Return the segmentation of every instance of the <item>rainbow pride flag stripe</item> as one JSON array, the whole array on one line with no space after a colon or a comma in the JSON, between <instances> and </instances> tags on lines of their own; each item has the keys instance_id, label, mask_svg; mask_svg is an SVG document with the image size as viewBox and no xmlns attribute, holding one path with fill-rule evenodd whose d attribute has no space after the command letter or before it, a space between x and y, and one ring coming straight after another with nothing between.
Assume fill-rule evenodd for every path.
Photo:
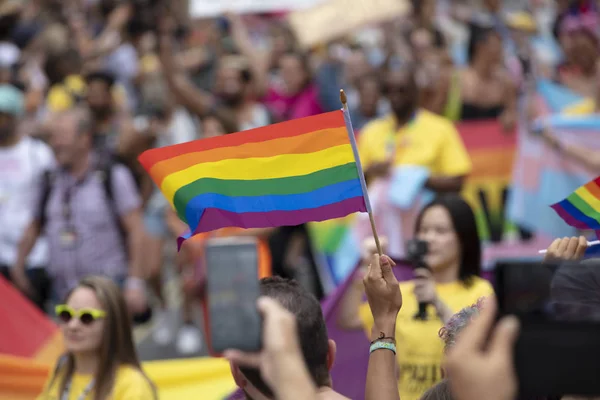
<instances>
[{"instance_id":1,"label":"rainbow pride flag stripe","mask_svg":"<svg viewBox=\"0 0 600 400\"><path fill-rule=\"evenodd\" d=\"M341 110L223 136L205 139L147 151L140 156L139 160L182 220L190 226L190 234L185 237L226 227L255 228L296 225L311 221L321 221L345 216L358 211L367 211L364 194L364 183L355 154L355 149L344 112Z\"/></svg>"},{"instance_id":2,"label":"rainbow pride flag stripe","mask_svg":"<svg viewBox=\"0 0 600 400\"><path fill-rule=\"evenodd\" d=\"M578 229L589 230L600 230L600 176L577 189L565 199L551 206L566 223Z\"/></svg>"}]
</instances>

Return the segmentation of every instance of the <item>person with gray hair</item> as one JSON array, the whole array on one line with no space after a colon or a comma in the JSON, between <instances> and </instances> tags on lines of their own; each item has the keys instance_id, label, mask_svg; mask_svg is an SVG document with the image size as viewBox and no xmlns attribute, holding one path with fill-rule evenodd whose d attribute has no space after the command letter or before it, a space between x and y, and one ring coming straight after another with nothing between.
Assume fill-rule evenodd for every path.
<instances>
[{"instance_id":1,"label":"person with gray hair","mask_svg":"<svg viewBox=\"0 0 600 400\"><path fill-rule=\"evenodd\" d=\"M470 323L472 319L478 316L483 305L485 298L481 297L475 304L462 309L451 317L445 325L445 326L440 329L439 334L440 338L444 341L445 345L444 350L446 352L453 347L456 343L457 338L463 329Z\"/></svg>"},{"instance_id":2,"label":"person with gray hair","mask_svg":"<svg viewBox=\"0 0 600 400\"><path fill-rule=\"evenodd\" d=\"M39 236L45 235L48 239L49 253L48 273L52 280L53 291L57 298L62 298L86 276L103 275L122 285L132 313L143 313L147 305L142 265L139 258L142 253L143 227L140 198L132 175L126 167L117 163L105 163L93 148L92 116L87 108L78 107L57 115L52 121L50 142L56 160L57 166L44 175L43 182L32 195L32 217L20 240L15 263L11 271L14 282L25 294L34 295L34 289L25 272L26 260Z\"/></svg>"}]
</instances>

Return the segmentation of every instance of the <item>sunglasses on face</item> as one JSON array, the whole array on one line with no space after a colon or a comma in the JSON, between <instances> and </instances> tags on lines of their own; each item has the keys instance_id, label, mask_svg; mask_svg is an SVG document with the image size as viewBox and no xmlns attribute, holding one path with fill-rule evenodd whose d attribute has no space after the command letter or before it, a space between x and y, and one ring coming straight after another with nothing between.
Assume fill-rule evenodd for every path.
<instances>
[{"instance_id":1,"label":"sunglasses on face","mask_svg":"<svg viewBox=\"0 0 600 400\"><path fill-rule=\"evenodd\" d=\"M56 315L62 323L69 323L73 317L78 318L81 323L85 325L89 325L98 319L104 318L106 315L105 311L100 310L96 309L87 309L75 310L70 307L66 305L57 305L55 309Z\"/></svg>"}]
</instances>

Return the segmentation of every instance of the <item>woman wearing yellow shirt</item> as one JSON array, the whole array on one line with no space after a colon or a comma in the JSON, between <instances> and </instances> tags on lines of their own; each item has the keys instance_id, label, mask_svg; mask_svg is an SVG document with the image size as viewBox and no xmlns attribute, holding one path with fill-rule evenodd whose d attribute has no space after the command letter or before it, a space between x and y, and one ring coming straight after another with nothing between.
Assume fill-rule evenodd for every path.
<instances>
[{"instance_id":1,"label":"woman wearing yellow shirt","mask_svg":"<svg viewBox=\"0 0 600 400\"><path fill-rule=\"evenodd\" d=\"M404 300L396 322L397 357L400 369L398 386L401 400L418 400L424 392L442 378L441 365L443 354L443 343L438 335L439 331L454 313L474 303L480 298L493 293L492 286L479 276L481 260L481 248L474 215L469 205L459 195L444 195L435 200L424 208L417 219L415 230L416 238L428 242L428 251L424 260L428 266L429 270L419 269L415 271L416 278L410 281L399 283ZM365 329L370 338L372 333L373 320L367 303L361 303L362 293L356 286L347 293L342 301L342 318L339 322L345 329ZM428 303L426 320L415 319L420 303ZM380 332L387 336L392 336L390 332Z\"/></svg>"},{"instance_id":2,"label":"woman wearing yellow shirt","mask_svg":"<svg viewBox=\"0 0 600 400\"><path fill-rule=\"evenodd\" d=\"M65 303L56 307L56 313L59 320L67 352L58 362L38 400L149 400L158 398L151 382L142 370L133 342L130 320L125 301L118 287L109 279L98 277L85 278L68 296Z\"/></svg>"}]
</instances>

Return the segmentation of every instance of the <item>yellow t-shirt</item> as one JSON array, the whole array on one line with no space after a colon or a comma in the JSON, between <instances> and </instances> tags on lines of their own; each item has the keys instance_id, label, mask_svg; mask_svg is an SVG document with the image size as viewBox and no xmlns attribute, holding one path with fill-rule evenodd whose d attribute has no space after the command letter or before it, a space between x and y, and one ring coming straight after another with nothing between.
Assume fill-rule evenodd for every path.
<instances>
[{"instance_id":1,"label":"yellow t-shirt","mask_svg":"<svg viewBox=\"0 0 600 400\"><path fill-rule=\"evenodd\" d=\"M86 84L84 78L79 75L71 75L66 78L63 83L53 85L50 89L47 96L47 107L50 112L61 112L70 109L75 103L75 97L83 98L85 96Z\"/></svg>"},{"instance_id":2,"label":"yellow t-shirt","mask_svg":"<svg viewBox=\"0 0 600 400\"><path fill-rule=\"evenodd\" d=\"M55 84L49 89L46 101L47 109L51 112L64 112L76 105L78 99L82 99L86 96L87 85L83 77L79 75L71 75L66 78L63 83ZM126 92L124 87L120 84L116 84L113 89L112 94L117 104L122 106L126 104Z\"/></svg>"},{"instance_id":3,"label":"yellow t-shirt","mask_svg":"<svg viewBox=\"0 0 600 400\"><path fill-rule=\"evenodd\" d=\"M432 306L428 308L429 319L426 321L414 320L414 316L418 310L418 303L413 295L414 281L400 282L400 288L403 295L403 306L398 315L396 329L397 357L400 368L400 377L398 383L399 392L401 400L418 400L424 392L441 379L441 368L444 344L437 334L443 325ZM482 297L489 296L494 292L490 282L480 278L476 278L468 289L461 282L456 282L436 285L437 293L439 297L452 311L456 312L477 302ZM369 337L374 323L368 303L363 303L359 309L359 314Z\"/></svg>"},{"instance_id":4,"label":"yellow t-shirt","mask_svg":"<svg viewBox=\"0 0 600 400\"><path fill-rule=\"evenodd\" d=\"M596 102L592 99L586 99L576 104L566 108L563 111L564 114L573 116L578 115L585 115L594 114L596 111Z\"/></svg>"},{"instance_id":5,"label":"yellow t-shirt","mask_svg":"<svg viewBox=\"0 0 600 400\"><path fill-rule=\"evenodd\" d=\"M150 400L154 399L154 392L151 385L140 371L130 366L121 366L118 370L116 375L115 382L112 394L108 400ZM71 386L69 393L69 400L78 400L81 395L92 379L91 375L74 374L72 379ZM59 392L61 379L60 373L52 383L52 385L49 389L50 379L46 382L44 390L36 400L62 400ZM93 399L93 390L85 399Z\"/></svg>"},{"instance_id":6,"label":"yellow t-shirt","mask_svg":"<svg viewBox=\"0 0 600 400\"><path fill-rule=\"evenodd\" d=\"M366 169L375 162L385 162L393 152L395 165L415 165L427 167L433 176L458 176L467 175L471 172L472 164L461 137L452 122L445 118L424 110L420 110L412 121L396 132L396 118L392 115L371 122L364 127L358 139L358 147L363 168Z\"/></svg>"}]
</instances>

